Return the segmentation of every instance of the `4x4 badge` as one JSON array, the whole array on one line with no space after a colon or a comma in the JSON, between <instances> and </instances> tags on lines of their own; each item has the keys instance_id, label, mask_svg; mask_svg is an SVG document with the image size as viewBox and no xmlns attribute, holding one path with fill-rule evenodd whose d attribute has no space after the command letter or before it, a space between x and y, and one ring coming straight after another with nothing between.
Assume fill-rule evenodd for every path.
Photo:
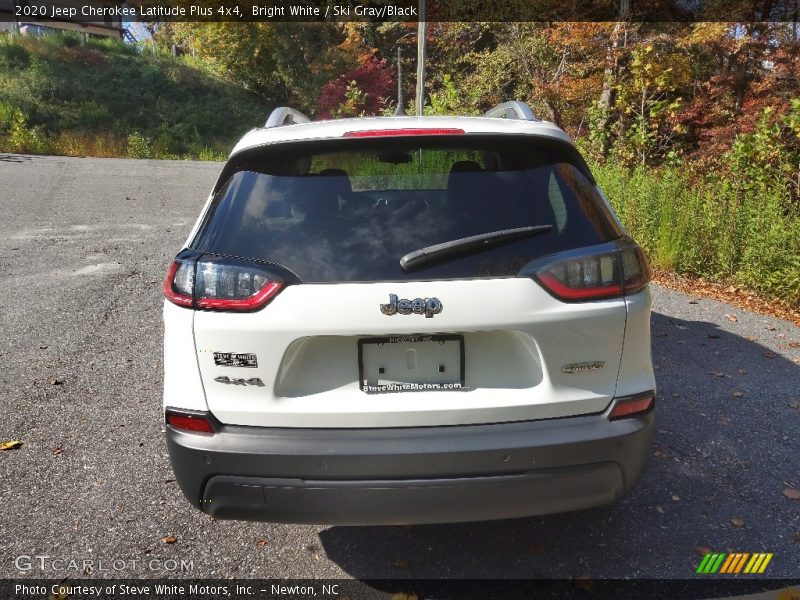
<instances>
[{"instance_id":1,"label":"4x4 badge","mask_svg":"<svg viewBox=\"0 0 800 600\"><path fill-rule=\"evenodd\" d=\"M231 378L227 376L219 376L215 377L214 381L225 384L229 384L243 386L251 386L264 387L265 385L261 379L256 377L247 379L243 378Z\"/></svg>"},{"instance_id":2,"label":"4x4 badge","mask_svg":"<svg viewBox=\"0 0 800 600\"><path fill-rule=\"evenodd\" d=\"M426 298L416 298L412 300L406 299L398 299L397 294L390 294L389 299L389 303L380 305L380 309L383 314L390 316L398 313L404 315L413 314L424 314L426 318L432 318L434 314L442 312L443 306L440 300L436 297Z\"/></svg>"}]
</instances>

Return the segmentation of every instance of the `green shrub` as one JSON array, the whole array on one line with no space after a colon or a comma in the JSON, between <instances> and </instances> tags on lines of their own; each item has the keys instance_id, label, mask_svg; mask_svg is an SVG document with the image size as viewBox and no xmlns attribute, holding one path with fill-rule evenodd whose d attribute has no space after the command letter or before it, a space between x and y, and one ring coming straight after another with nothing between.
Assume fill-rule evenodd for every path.
<instances>
[{"instance_id":1,"label":"green shrub","mask_svg":"<svg viewBox=\"0 0 800 600\"><path fill-rule=\"evenodd\" d=\"M81 45L82 41L83 41L79 35L72 33L61 33L59 41L65 48L72 48Z\"/></svg>"},{"instance_id":2,"label":"green shrub","mask_svg":"<svg viewBox=\"0 0 800 600\"><path fill-rule=\"evenodd\" d=\"M593 171L624 225L642 246L655 267L685 274L738 284L793 306L800 306L800 216L789 204L785 189L745 189L726 179L711 178L696 182L678 168L646 169L641 167L631 170L615 164L608 163L594 166Z\"/></svg>"},{"instance_id":3,"label":"green shrub","mask_svg":"<svg viewBox=\"0 0 800 600\"><path fill-rule=\"evenodd\" d=\"M47 136L41 127L33 127L29 126L27 118L24 113L18 110L14 110L12 115L9 134L4 145L4 149L8 151L17 153L46 154L50 153L53 147L53 143Z\"/></svg>"},{"instance_id":4,"label":"green shrub","mask_svg":"<svg viewBox=\"0 0 800 600\"><path fill-rule=\"evenodd\" d=\"M9 41L0 41L0 69L23 69L27 68L30 62L30 54L24 47Z\"/></svg>"},{"instance_id":5,"label":"green shrub","mask_svg":"<svg viewBox=\"0 0 800 600\"><path fill-rule=\"evenodd\" d=\"M703 276L713 280L734 283L797 307L800 303L800 161L800 100L793 100L787 114L778 116L769 108L764 111L754 132L738 135L728 152L720 158L718 169L710 176L691 175L675 156L671 165L655 168L640 166L631 169L618 163L598 161L593 171L623 223L644 248L654 266L684 274Z\"/></svg>"},{"instance_id":6,"label":"green shrub","mask_svg":"<svg viewBox=\"0 0 800 600\"><path fill-rule=\"evenodd\" d=\"M0 134L8 132L10 129L13 121L15 109L10 103L6 102L0 101Z\"/></svg>"},{"instance_id":7,"label":"green shrub","mask_svg":"<svg viewBox=\"0 0 800 600\"><path fill-rule=\"evenodd\" d=\"M152 143L150 138L143 136L138 132L134 132L128 136L127 145L127 156L133 158L149 158L153 156Z\"/></svg>"},{"instance_id":8,"label":"green shrub","mask_svg":"<svg viewBox=\"0 0 800 600\"><path fill-rule=\"evenodd\" d=\"M202 147L197 153L192 156L196 156L198 160L203 161L209 161L222 162L227 159L227 155L225 152L206 147Z\"/></svg>"}]
</instances>

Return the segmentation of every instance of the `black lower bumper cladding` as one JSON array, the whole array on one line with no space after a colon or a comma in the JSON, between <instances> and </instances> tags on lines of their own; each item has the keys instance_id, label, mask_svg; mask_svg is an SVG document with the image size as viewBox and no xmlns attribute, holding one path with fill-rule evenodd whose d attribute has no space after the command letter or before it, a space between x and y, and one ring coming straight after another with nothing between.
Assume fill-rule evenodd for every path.
<instances>
[{"instance_id":1,"label":"black lower bumper cladding","mask_svg":"<svg viewBox=\"0 0 800 600\"><path fill-rule=\"evenodd\" d=\"M358 525L437 523L502 519L577 510L611 503L632 487L644 470L653 436L653 412L613 422L600 415L551 420L484 425L380 429L295 429L230 426L220 425L214 435L196 435L167 427L168 447L178 483L192 504L215 518L278 522Z\"/></svg>"}]
</instances>

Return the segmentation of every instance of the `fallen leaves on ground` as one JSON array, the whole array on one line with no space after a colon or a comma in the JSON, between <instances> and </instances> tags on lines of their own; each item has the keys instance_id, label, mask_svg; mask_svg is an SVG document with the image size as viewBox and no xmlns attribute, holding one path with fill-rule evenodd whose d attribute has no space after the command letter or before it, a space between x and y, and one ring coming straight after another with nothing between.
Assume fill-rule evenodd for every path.
<instances>
[{"instance_id":1,"label":"fallen leaves on ground","mask_svg":"<svg viewBox=\"0 0 800 600\"><path fill-rule=\"evenodd\" d=\"M739 390L735 390L732 392L732 396L738 398L744 397L745 396L744 392L743 392Z\"/></svg>"},{"instance_id":2,"label":"fallen leaves on ground","mask_svg":"<svg viewBox=\"0 0 800 600\"><path fill-rule=\"evenodd\" d=\"M391 600L418 600L418 595L412 592L408 593L402 592L397 592L391 595Z\"/></svg>"},{"instance_id":3,"label":"fallen leaves on ground","mask_svg":"<svg viewBox=\"0 0 800 600\"><path fill-rule=\"evenodd\" d=\"M170 535L162 538L161 537L161 542L165 543L166 544L174 544L177 540L176 536Z\"/></svg>"},{"instance_id":4,"label":"fallen leaves on ground","mask_svg":"<svg viewBox=\"0 0 800 600\"><path fill-rule=\"evenodd\" d=\"M659 449L654 452L654 456L659 459L665 458L668 454L666 452L660 449Z\"/></svg>"},{"instance_id":5,"label":"fallen leaves on ground","mask_svg":"<svg viewBox=\"0 0 800 600\"><path fill-rule=\"evenodd\" d=\"M61 447L54 447L52 451L53 456L55 456L63 453L64 451L65 450Z\"/></svg>"},{"instance_id":6,"label":"fallen leaves on ground","mask_svg":"<svg viewBox=\"0 0 800 600\"><path fill-rule=\"evenodd\" d=\"M57 385L63 385L65 381L57 379L53 379L51 380L50 381L50 385L56 386Z\"/></svg>"},{"instance_id":7,"label":"fallen leaves on ground","mask_svg":"<svg viewBox=\"0 0 800 600\"><path fill-rule=\"evenodd\" d=\"M656 511L660 513L660 514L664 514L665 512L664 508L663 507L659 505L660 506L656 506Z\"/></svg>"},{"instance_id":8,"label":"fallen leaves on ground","mask_svg":"<svg viewBox=\"0 0 800 600\"><path fill-rule=\"evenodd\" d=\"M395 559L392 563L394 567L399 568L397 569L407 570L409 566L409 561L404 559Z\"/></svg>"},{"instance_id":9,"label":"fallen leaves on ground","mask_svg":"<svg viewBox=\"0 0 800 600\"><path fill-rule=\"evenodd\" d=\"M698 546L695 548L695 552L698 556L703 557L707 554L709 554L711 551L710 547L702 546Z\"/></svg>"},{"instance_id":10,"label":"fallen leaves on ground","mask_svg":"<svg viewBox=\"0 0 800 600\"><path fill-rule=\"evenodd\" d=\"M737 315L733 314L725 314L724 317L727 320L731 322L738 322L738 318Z\"/></svg>"},{"instance_id":11,"label":"fallen leaves on ground","mask_svg":"<svg viewBox=\"0 0 800 600\"><path fill-rule=\"evenodd\" d=\"M719 371L711 371L708 373L717 378L722 378L729 377L728 375L723 372Z\"/></svg>"},{"instance_id":12,"label":"fallen leaves on ground","mask_svg":"<svg viewBox=\"0 0 800 600\"><path fill-rule=\"evenodd\" d=\"M800 326L800 310L778 301L767 300L749 292L744 292L721 284L709 282L701 278L682 277L670 272L659 270L653 270L653 281L668 288L681 291L692 296L701 296L713 298L753 312L773 316L791 321Z\"/></svg>"},{"instance_id":13,"label":"fallen leaves on ground","mask_svg":"<svg viewBox=\"0 0 800 600\"><path fill-rule=\"evenodd\" d=\"M11 440L7 441L0 442L0 450L8 450L17 449L22 446L23 442L19 440Z\"/></svg>"},{"instance_id":14,"label":"fallen leaves on ground","mask_svg":"<svg viewBox=\"0 0 800 600\"><path fill-rule=\"evenodd\" d=\"M740 527L744 526L745 522L741 517L732 517L730 520L731 524L736 527Z\"/></svg>"},{"instance_id":15,"label":"fallen leaves on ground","mask_svg":"<svg viewBox=\"0 0 800 600\"><path fill-rule=\"evenodd\" d=\"M677 501L676 502L681 500L680 496L676 495L672 495L671 498L673 501Z\"/></svg>"},{"instance_id":16,"label":"fallen leaves on ground","mask_svg":"<svg viewBox=\"0 0 800 600\"><path fill-rule=\"evenodd\" d=\"M256 546L261 547L267 546L268 545L268 541L264 539L263 539L256 541Z\"/></svg>"},{"instance_id":17,"label":"fallen leaves on ground","mask_svg":"<svg viewBox=\"0 0 800 600\"><path fill-rule=\"evenodd\" d=\"M800 500L800 491L792 488L787 488L783 490L783 495L787 498L791 500Z\"/></svg>"},{"instance_id":18,"label":"fallen leaves on ground","mask_svg":"<svg viewBox=\"0 0 800 600\"><path fill-rule=\"evenodd\" d=\"M797 543L800 543L800 532L796 533L792 536L793 541Z\"/></svg>"},{"instance_id":19,"label":"fallen leaves on ground","mask_svg":"<svg viewBox=\"0 0 800 600\"><path fill-rule=\"evenodd\" d=\"M740 374L747 374L747 370L743 368L738 368L737 371Z\"/></svg>"},{"instance_id":20,"label":"fallen leaves on ground","mask_svg":"<svg viewBox=\"0 0 800 600\"><path fill-rule=\"evenodd\" d=\"M768 359L775 358L777 354L771 351L766 351L761 354L766 358L770 358Z\"/></svg>"}]
</instances>

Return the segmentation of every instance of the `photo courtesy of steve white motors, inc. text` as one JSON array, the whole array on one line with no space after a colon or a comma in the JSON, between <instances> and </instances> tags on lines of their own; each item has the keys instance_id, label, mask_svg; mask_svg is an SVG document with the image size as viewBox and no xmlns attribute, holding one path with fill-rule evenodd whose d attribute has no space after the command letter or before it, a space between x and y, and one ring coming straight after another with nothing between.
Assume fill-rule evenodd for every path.
<instances>
[{"instance_id":1,"label":"photo courtesy of steve white motors, inc. text","mask_svg":"<svg viewBox=\"0 0 800 600\"><path fill-rule=\"evenodd\" d=\"M191 597L206 596L211 598L252 596L261 593L267 593L273 596L339 596L341 585L333 583L325 584L291 585L280 583L272 583L260 586L237 584L153 583L118 583L98 584L62 583L48 584L14 584L14 593L19 597L29 596L38 598L45 597L56 598L79 597L117 597L122 596L147 597L155 593L158 597L169 596L182 596L187 595Z\"/></svg>"}]
</instances>

